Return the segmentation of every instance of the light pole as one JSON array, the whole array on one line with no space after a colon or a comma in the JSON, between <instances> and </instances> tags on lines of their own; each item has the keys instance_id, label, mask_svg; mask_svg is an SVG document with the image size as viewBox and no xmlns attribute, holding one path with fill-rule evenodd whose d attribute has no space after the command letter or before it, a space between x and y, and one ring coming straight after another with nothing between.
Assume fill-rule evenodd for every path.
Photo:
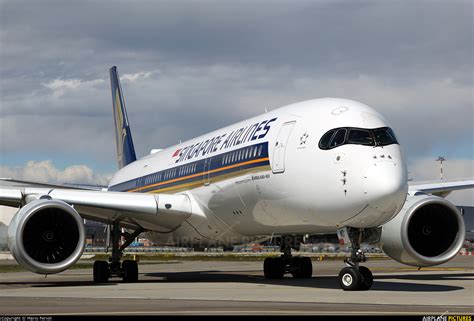
<instances>
[{"instance_id":1,"label":"light pole","mask_svg":"<svg viewBox=\"0 0 474 321\"><path fill-rule=\"evenodd\" d=\"M440 156L435 160L440 162L440 179L443 179L443 161L445 161L446 160L444 156Z\"/></svg>"}]
</instances>

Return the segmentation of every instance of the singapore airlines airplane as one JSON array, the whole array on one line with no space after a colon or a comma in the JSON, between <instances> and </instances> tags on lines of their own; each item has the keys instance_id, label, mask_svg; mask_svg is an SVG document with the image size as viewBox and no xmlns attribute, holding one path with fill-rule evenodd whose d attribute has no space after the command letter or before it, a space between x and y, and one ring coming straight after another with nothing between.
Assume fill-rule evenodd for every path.
<instances>
[{"instance_id":1,"label":"singapore airlines airplane","mask_svg":"<svg viewBox=\"0 0 474 321\"><path fill-rule=\"evenodd\" d=\"M289 105L161 150L153 150L149 155L137 160L116 67L111 67L110 72L119 171L114 174L107 189L93 190L37 184L19 188L0 189L0 205L20 207L9 226L8 239L11 253L21 265L36 273L49 274L61 272L72 266L82 255L85 243L84 218L111 224L110 234L112 253L109 261L95 261L93 271L94 282L107 282L110 277L119 277L128 282L138 281L138 267L135 261L121 259L123 251L142 231L155 231L162 235L162 244L186 246L226 246L270 239L279 240L282 256L264 260L264 276L270 279L279 279L290 273L294 278L311 278L313 269L309 257L292 256L292 249L298 250L304 234L337 233L341 241L350 245L352 252L337 278L343 290L367 290L372 286L373 276L369 269L359 264L366 261L360 243L378 243L388 256L401 263L419 267L441 264L453 258L461 248L465 234L464 220L457 208L444 198L454 190L474 187L473 179L408 186L406 164L397 138L385 119L372 108L352 100L329 98L310 100Z\"/></svg>"}]
</instances>

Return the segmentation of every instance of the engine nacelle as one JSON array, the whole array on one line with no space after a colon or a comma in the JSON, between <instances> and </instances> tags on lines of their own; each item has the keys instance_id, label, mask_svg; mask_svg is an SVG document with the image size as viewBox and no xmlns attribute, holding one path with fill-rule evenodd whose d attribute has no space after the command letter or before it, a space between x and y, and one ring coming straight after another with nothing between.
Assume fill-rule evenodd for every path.
<instances>
[{"instance_id":1,"label":"engine nacelle","mask_svg":"<svg viewBox=\"0 0 474 321\"><path fill-rule=\"evenodd\" d=\"M8 230L8 242L10 251L19 264L28 269L34 272L42 274L51 274L58 273L67 269L75 263L81 256L83 252L85 243L85 229L82 219L75 209L63 201L51 199L48 195L43 199L34 200L23 207L16 213L12 220Z\"/></svg>"},{"instance_id":2,"label":"engine nacelle","mask_svg":"<svg viewBox=\"0 0 474 321\"><path fill-rule=\"evenodd\" d=\"M440 197L425 195L417 195L408 198L402 210L390 221L382 226L382 230L380 242L384 252L393 259L401 263L414 266L431 266L441 264L450 260L459 252L463 244L465 236L465 227L463 219L458 209L450 202Z\"/></svg>"}]
</instances>

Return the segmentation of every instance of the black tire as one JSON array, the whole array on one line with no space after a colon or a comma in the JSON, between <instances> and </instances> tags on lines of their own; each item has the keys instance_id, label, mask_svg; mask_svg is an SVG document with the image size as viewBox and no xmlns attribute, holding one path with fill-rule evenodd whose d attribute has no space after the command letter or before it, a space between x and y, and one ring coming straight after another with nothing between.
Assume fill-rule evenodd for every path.
<instances>
[{"instance_id":1,"label":"black tire","mask_svg":"<svg viewBox=\"0 0 474 321\"><path fill-rule=\"evenodd\" d=\"M302 262L301 257L292 257L290 267L290 271L293 277L296 278L302 278L302 270L301 272L302 266Z\"/></svg>"},{"instance_id":2,"label":"black tire","mask_svg":"<svg viewBox=\"0 0 474 321\"><path fill-rule=\"evenodd\" d=\"M107 262L105 261L95 261L93 267L93 279L94 283L107 283L110 276L109 266Z\"/></svg>"},{"instance_id":3,"label":"black tire","mask_svg":"<svg viewBox=\"0 0 474 321\"><path fill-rule=\"evenodd\" d=\"M130 260L124 260L122 264L122 268L124 273L123 280L125 282L137 282L138 280L138 265L136 261Z\"/></svg>"},{"instance_id":4,"label":"black tire","mask_svg":"<svg viewBox=\"0 0 474 321\"><path fill-rule=\"evenodd\" d=\"M284 275L284 267L281 258L276 258L272 257L270 258L266 258L264 262L264 272L265 278L270 279L282 279Z\"/></svg>"},{"instance_id":5,"label":"black tire","mask_svg":"<svg viewBox=\"0 0 474 321\"><path fill-rule=\"evenodd\" d=\"M308 257L293 257L291 261L291 273L294 278L311 278L312 276L312 263L310 258Z\"/></svg>"},{"instance_id":6,"label":"black tire","mask_svg":"<svg viewBox=\"0 0 474 321\"><path fill-rule=\"evenodd\" d=\"M272 273L271 274L272 269L271 264L272 266L272 259L274 258L265 258L263 267L264 271L264 275L266 279L271 279Z\"/></svg>"},{"instance_id":7,"label":"black tire","mask_svg":"<svg viewBox=\"0 0 474 321\"><path fill-rule=\"evenodd\" d=\"M358 290L360 285L362 282L362 276L358 269L354 267L344 267L340 272L338 278L339 284L341 288L345 291L353 291Z\"/></svg>"},{"instance_id":8,"label":"black tire","mask_svg":"<svg viewBox=\"0 0 474 321\"><path fill-rule=\"evenodd\" d=\"M311 259L308 257L302 257L301 262L301 268L302 278L312 278L313 268Z\"/></svg>"},{"instance_id":9,"label":"black tire","mask_svg":"<svg viewBox=\"0 0 474 321\"><path fill-rule=\"evenodd\" d=\"M372 273L367 267L363 266L359 266L359 271L362 277L362 281L358 288L361 290L368 290L372 287L373 283L373 275Z\"/></svg>"}]
</instances>

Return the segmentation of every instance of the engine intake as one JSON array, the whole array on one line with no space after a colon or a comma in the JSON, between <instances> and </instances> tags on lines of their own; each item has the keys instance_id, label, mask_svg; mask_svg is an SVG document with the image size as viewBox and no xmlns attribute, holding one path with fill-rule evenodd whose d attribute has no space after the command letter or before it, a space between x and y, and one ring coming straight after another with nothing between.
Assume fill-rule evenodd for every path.
<instances>
[{"instance_id":1,"label":"engine intake","mask_svg":"<svg viewBox=\"0 0 474 321\"><path fill-rule=\"evenodd\" d=\"M47 274L59 273L73 265L81 256L84 250L85 238L85 229L81 218L75 209L63 201L51 199L39 199L31 202L20 209L14 217L9 227L8 234L9 247L12 254L21 265L36 273Z\"/></svg>"},{"instance_id":2,"label":"engine intake","mask_svg":"<svg viewBox=\"0 0 474 321\"><path fill-rule=\"evenodd\" d=\"M465 235L465 227L463 219L458 209L450 202L440 197L424 195L418 195L408 198L403 208L397 216L389 222L382 226L381 243L382 248L386 254L396 261L409 265L416 266L431 266L441 264L453 258L460 250L464 241Z\"/></svg>"}]
</instances>

